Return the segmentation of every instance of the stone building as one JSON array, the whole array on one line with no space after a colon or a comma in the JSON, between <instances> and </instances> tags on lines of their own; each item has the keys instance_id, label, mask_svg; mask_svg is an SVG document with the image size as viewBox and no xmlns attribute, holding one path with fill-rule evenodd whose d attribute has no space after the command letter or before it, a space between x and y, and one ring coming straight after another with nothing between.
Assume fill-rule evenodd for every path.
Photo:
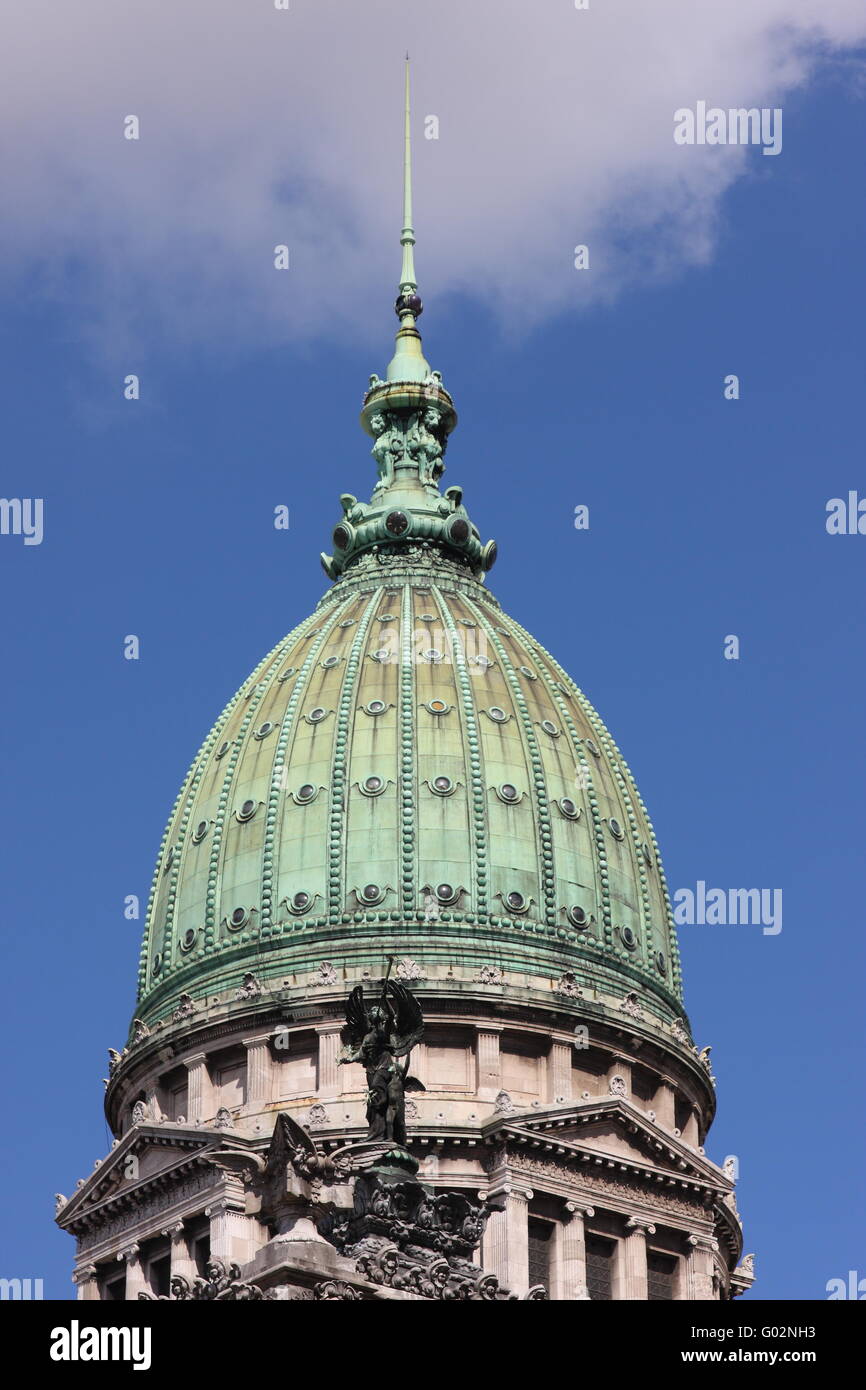
<instances>
[{"instance_id":1,"label":"stone building","mask_svg":"<svg viewBox=\"0 0 866 1390\"><path fill-rule=\"evenodd\" d=\"M187 774L165 832L148 905L134 1019L125 1048L112 1054L104 1108L115 1144L68 1200L58 1196L58 1222L78 1239L74 1279L81 1299L156 1297L386 1298L729 1299L750 1285L730 1169L708 1159L703 1146L716 1106L707 1048L697 1051L684 1009L678 950L658 845L635 782L603 722L563 667L500 607L485 581L497 548L481 539L456 486L439 489L448 438L457 421L451 394L423 357L414 266L409 167L407 82L405 209L396 352L383 379L371 378L360 417L379 471L369 503L344 494L331 555L321 557L331 585L314 612L267 654L218 718ZM364 1071L338 1064L347 994L359 982L375 993L387 960L422 1004L427 1028L411 1064L423 1087L407 1099L408 1145L418 1168L376 1173L383 1154L366 1144Z\"/></svg>"}]
</instances>

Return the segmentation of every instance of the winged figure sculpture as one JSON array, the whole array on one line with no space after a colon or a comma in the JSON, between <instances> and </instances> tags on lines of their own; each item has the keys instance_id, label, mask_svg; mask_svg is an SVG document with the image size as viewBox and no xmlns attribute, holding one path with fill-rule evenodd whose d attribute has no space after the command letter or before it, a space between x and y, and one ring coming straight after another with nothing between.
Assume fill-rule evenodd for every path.
<instances>
[{"instance_id":1,"label":"winged figure sculpture","mask_svg":"<svg viewBox=\"0 0 866 1390\"><path fill-rule=\"evenodd\" d=\"M385 977L378 1000L369 1006L365 1002L362 984L355 986L349 996L341 1039L344 1045L340 1063L359 1063L365 1067L367 1083L368 1140L386 1140L402 1146L406 1143L405 1096L407 1091L424 1091L422 1083L408 1074L411 1050L423 1037L424 1023L420 1005L409 989L399 981Z\"/></svg>"}]
</instances>

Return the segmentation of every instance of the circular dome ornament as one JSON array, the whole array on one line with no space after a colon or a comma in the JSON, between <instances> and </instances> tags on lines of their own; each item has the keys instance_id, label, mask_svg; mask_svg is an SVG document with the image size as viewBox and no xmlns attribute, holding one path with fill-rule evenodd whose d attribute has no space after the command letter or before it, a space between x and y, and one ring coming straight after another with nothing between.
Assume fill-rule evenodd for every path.
<instances>
[{"instance_id":1,"label":"circular dome ornament","mask_svg":"<svg viewBox=\"0 0 866 1390\"><path fill-rule=\"evenodd\" d=\"M284 683L293 677L296 673L296 668L290 667L278 677L278 683Z\"/></svg>"},{"instance_id":2,"label":"circular dome ornament","mask_svg":"<svg viewBox=\"0 0 866 1390\"><path fill-rule=\"evenodd\" d=\"M205 838L209 830L210 822L206 820L203 820L198 823L192 836L192 842L197 845Z\"/></svg>"},{"instance_id":3,"label":"circular dome ornament","mask_svg":"<svg viewBox=\"0 0 866 1390\"><path fill-rule=\"evenodd\" d=\"M189 953L195 946L197 942L199 934L199 929L195 928L188 928L182 935L180 942L181 950L185 953Z\"/></svg>"},{"instance_id":4,"label":"circular dome ornament","mask_svg":"<svg viewBox=\"0 0 866 1390\"><path fill-rule=\"evenodd\" d=\"M388 708L387 704L384 700L376 698L370 701L362 707L365 713L373 717L376 717L386 712Z\"/></svg>"},{"instance_id":5,"label":"circular dome ornament","mask_svg":"<svg viewBox=\"0 0 866 1390\"><path fill-rule=\"evenodd\" d=\"M566 915L571 924L579 928L583 928L587 926L589 922L589 918L584 908L579 905L573 905L567 909Z\"/></svg>"},{"instance_id":6,"label":"circular dome ornament","mask_svg":"<svg viewBox=\"0 0 866 1390\"><path fill-rule=\"evenodd\" d=\"M438 796L450 796L456 789L456 785L451 778L445 775L438 775L429 782L430 789Z\"/></svg>"},{"instance_id":7,"label":"circular dome ornament","mask_svg":"<svg viewBox=\"0 0 866 1390\"><path fill-rule=\"evenodd\" d=\"M505 723L510 717L505 710L498 706L491 706L485 711L490 719L497 723Z\"/></svg>"},{"instance_id":8,"label":"circular dome ornament","mask_svg":"<svg viewBox=\"0 0 866 1390\"><path fill-rule=\"evenodd\" d=\"M610 817L608 820L608 825L612 834L617 840L622 841L624 838L624 831L619 821L614 817Z\"/></svg>"},{"instance_id":9,"label":"circular dome ornament","mask_svg":"<svg viewBox=\"0 0 866 1390\"><path fill-rule=\"evenodd\" d=\"M470 527L468 522L463 518L458 518L453 521L448 529L448 534L449 538L454 544L462 546L466 544L470 537Z\"/></svg>"},{"instance_id":10,"label":"circular dome ornament","mask_svg":"<svg viewBox=\"0 0 866 1390\"><path fill-rule=\"evenodd\" d=\"M308 911L312 905L313 901L313 897L307 892L303 890L299 890L292 895L291 898L285 900L289 911L296 916L302 915Z\"/></svg>"},{"instance_id":11,"label":"circular dome ornament","mask_svg":"<svg viewBox=\"0 0 866 1390\"><path fill-rule=\"evenodd\" d=\"M457 900L460 895L461 890L446 882L436 885L434 892L437 900L443 906L453 905Z\"/></svg>"},{"instance_id":12,"label":"circular dome ornament","mask_svg":"<svg viewBox=\"0 0 866 1390\"><path fill-rule=\"evenodd\" d=\"M359 788L363 794L369 797L373 797L381 795L384 791L387 784L385 780L380 776L373 774L367 777L359 784Z\"/></svg>"},{"instance_id":13,"label":"circular dome ornament","mask_svg":"<svg viewBox=\"0 0 866 1390\"><path fill-rule=\"evenodd\" d=\"M561 735L561 731L555 723L548 719L546 719L541 721L540 726L543 731L552 737L558 737Z\"/></svg>"},{"instance_id":14,"label":"circular dome ornament","mask_svg":"<svg viewBox=\"0 0 866 1390\"><path fill-rule=\"evenodd\" d=\"M243 802L241 807L236 812L236 819L242 823L247 822L255 816L257 810L258 804L255 800L248 799Z\"/></svg>"},{"instance_id":15,"label":"circular dome ornament","mask_svg":"<svg viewBox=\"0 0 866 1390\"><path fill-rule=\"evenodd\" d=\"M397 510L388 514L385 520L385 527L388 532L395 536L399 536L405 533L409 527L409 520L406 514L402 511Z\"/></svg>"},{"instance_id":16,"label":"circular dome ornament","mask_svg":"<svg viewBox=\"0 0 866 1390\"><path fill-rule=\"evenodd\" d=\"M273 730L275 726L272 721L264 721L254 733L254 737L257 741L261 741L269 735Z\"/></svg>"},{"instance_id":17,"label":"circular dome ornament","mask_svg":"<svg viewBox=\"0 0 866 1390\"><path fill-rule=\"evenodd\" d=\"M387 890L374 883L368 883L355 893L359 901L368 906L374 906L380 904L384 899Z\"/></svg>"},{"instance_id":18,"label":"circular dome ornament","mask_svg":"<svg viewBox=\"0 0 866 1390\"><path fill-rule=\"evenodd\" d=\"M242 907L236 907L227 920L227 924L230 930L235 931L240 930L248 924L250 920L250 914L249 909Z\"/></svg>"},{"instance_id":19,"label":"circular dome ornament","mask_svg":"<svg viewBox=\"0 0 866 1390\"><path fill-rule=\"evenodd\" d=\"M599 758L601 757L600 750L592 738L587 738L583 740L586 747L594 757Z\"/></svg>"},{"instance_id":20,"label":"circular dome ornament","mask_svg":"<svg viewBox=\"0 0 866 1390\"><path fill-rule=\"evenodd\" d=\"M512 890L505 895L503 899L504 904L509 912L520 915L527 912L530 904L524 894L516 890Z\"/></svg>"},{"instance_id":21,"label":"circular dome ornament","mask_svg":"<svg viewBox=\"0 0 866 1390\"><path fill-rule=\"evenodd\" d=\"M620 937L625 947L630 951L636 950L638 945L638 939L632 928L625 926L620 928Z\"/></svg>"},{"instance_id":22,"label":"circular dome ornament","mask_svg":"<svg viewBox=\"0 0 866 1390\"><path fill-rule=\"evenodd\" d=\"M562 797L555 803L558 807L562 816L567 819L572 820L578 820L581 814L581 810L572 798L566 797Z\"/></svg>"},{"instance_id":23,"label":"circular dome ornament","mask_svg":"<svg viewBox=\"0 0 866 1390\"><path fill-rule=\"evenodd\" d=\"M444 700L437 698L427 702L424 707L429 713L437 716L449 713L451 708Z\"/></svg>"},{"instance_id":24,"label":"circular dome ornament","mask_svg":"<svg viewBox=\"0 0 866 1390\"><path fill-rule=\"evenodd\" d=\"M655 958L656 967L662 976L666 976L667 972L667 960L663 951L657 951Z\"/></svg>"},{"instance_id":25,"label":"circular dome ornament","mask_svg":"<svg viewBox=\"0 0 866 1390\"><path fill-rule=\"evenodd\" d=\"M349 523L343 522L336 526L332 534L332 539L335 549L343 552L348 551L352 544L354 539L354 529Z\"/></svg>"},{"instance_id":26,"label":"circular dome ornament","mask_svg":"<svg viewBox=\"0 0 866 1390\"><path fill-rule=\"evenodd\" d=\"M510 783L503 783L495 788L496 794L502 802L512 805L516 804L522 799L522 795L514 785Z\"/></svg>"},{"instance_id":27,"label":"circular dome ornament","mask_svg":"<svg viewBox=\"0 0 866 1390\"><path fill-rule=\"evenodd\" d=\"M228 741L224 741L217 750L214 757L218 760L222 759L229 750L231 745Z\"/></svg>"},{"instance_id":28,"label":"circular dome ornament","mask_svg":"<svg viewBox=\"0 0 866 1390\"><path fill-rule=\"evenodd\" d=\"M328 711L321 707L314 707L306 717L309 723L314 724L320 723L327 717Z\"/></svg>"}]
</instances>

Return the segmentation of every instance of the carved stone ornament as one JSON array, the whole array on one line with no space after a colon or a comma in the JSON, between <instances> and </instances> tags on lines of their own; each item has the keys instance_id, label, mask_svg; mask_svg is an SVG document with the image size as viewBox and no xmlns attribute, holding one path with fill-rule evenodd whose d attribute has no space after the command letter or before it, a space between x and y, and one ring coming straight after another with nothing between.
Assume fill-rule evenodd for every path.
<instances>
[{"instance_id":1,"label":"carved stone ornament","mask_svg":"<svg viewBox=\"0 0 866 1390\"><path fill-rule=\"evenodd\" d=\"M132 1124L137 1125L146 1123L148 1119L148 1109L146 1103L141 1100L137 1100L133 1106L132 1111Z\"/></svg>"},{"instance_id":2,"label":"carved stone ornament","mask_svg":"<svg viewBox=\"0 0 866 1390\"><path fill-rule=\"evenodd\" d=\"M140 1019L137 1018L133 1020L132 1031L132 1043L137 1044L143 1041L150 1036L150 1031L146 1024Z\"/></svg>"},{"instance_id":3,"label":"carved stone ornament","mask_svg":"<svg viewBox=\"0 0 866 1390\"><path fill-rule=\"evenodd\" d=\"M416 961L406 958L397 963L395 970L395 975L402 980L418 980L425 979L426 977L422 968Z\"/></svg>"},{"instance_id":4,"label":"carved stone ornament","mask_svg":"<svg viewBox=\"0 0 866 1390\"><path fill-rule=\"evenodd\" d=\"M337 972L332 962L328 961L323 961L319 965L311 978L311 984L319 986L327 986L336 984L338 980Z\"/></svg>"},{"instance_id":5,"label":"carved stone ornament","mask_svg":"<svg viewBox=\"0 0 866 1390\"><path fill-rule=\"evenodd\" d=\"M230 1111L225 1107L218 1107L214 1123L216 1129L227 1129L233 1127L233 1120Z\"/></svg>"},{"instance_id":6,"label":"carved stone ornament","mask_svg":"<svg viewBox=\"0 0 866 1390\"><path fill-rule=\"evenodd\" d=\"M516 1113L516 1108L509 1093L504 1090L500 1090L494 1102L493 1113L496 1115L511 1115Z\"/></svg>"},{"instance_id":7,"label":"carved stone ornament","mask_svg":"<svg viewBox=\"0 0 866 1390\"><path fill-rule=\"evenodd\" d=\"M627 1093L627 1088L625 1080L621 1075L615 1075L610 1078L609 1087L609 1093L614 1096L622 1097L626 1097Z\"/></svg>"},{"instance_id":8,"label":"carved stone ornament","mask_svg":"<svg viewBox=\"0 0 866 1390\"><path fill-rule=\"evenodd\" d=\"M190 994L182 993L177 1007L172 1014L173 1021L181 1021L192 1016L195 1011L195 1006Z\"/></svg>"},{"instance_id":9,"label":"carved stone ornament","mask_svg":"<svg viewBox=\"0 0 866 1390\"><path fill-rule=\"evenodd\" d=\"M261 996L264 991L261 982L251 973L246 973L243 977L241 985L235 992L234 1000L239 1001L254 999Z\"/></svg>"},{"instance_id":10,"label":"carved stone ornament","mask_svg":"<svg viewBox=\"0 0 866 1390\"><path fill-rule=\"evenodd\" d=\"M323 1280L314 1286L313 1297L316 1300L358 1301L362 1299L362 1295L359 1291L343 1281L337 1280Z\"/></svg>"},{"instance_id":11,"label":"carved stone ornament","mask_svg":"<svg viewBox=\"0 0 866 1390\"><path fill-rule=\"evenodd\" d=\"M572 971L567 971L563 973L555 987L555 992L568 997L581 997L584 991L577 985L576 976Z\"/></svg>"},{"instance_id":12,"label":"carved stone ornament","mask_svg":"<svg viewBox=\"0 0 866 1390\"><path fill-rule=\"evenodd\" d=\"M217 1259L213 1259L206 1265L206 1278L199 1277L192 1281L181 1275L173 1275L170 1280L170 1296L155 1296L143 1292L138 1295L140 1301L177 1301L200 1300L227 1301L250 1301L275 1300L276 1290L264 1291L255 1284L242 1282L240 1278L241 1270L237 1264L227 1264Z\"/></svg>"},{"instance_id":13,"label":"carved stone ornament","mask_svg":"<svg viewBox=\"0 0 866 1390\"><path fill-rule=\"evenodd\" d=\"M637 993L634 991L629 991L619 1005L620 1010L627 1013L630 1016L638 1020L642 1020L644 1016L640 1006Z\"/></svg>"},{"instance_id":14,"label":"carved stone ornament","mask_svg":"<svg viewBox=\"0 0 866 1390\"><path fill-rule=\"evenodd\" d=\"M327 1118L327 1113L324 1106L318 1103L311 1106L308 1115L308 1122L311 1127L319 1126L325 1123Z\"/></svg>"},{"instance_id":15,"label":"carved stone ornament","mask_svg":"<svg viewBox=\"0 0 866 1390\"><path fill-rule=\"evenodd\" d=\"M480 968L475 977L475 982L481 983L498 985L503 983L504 979L503 971L498 966L485 965Z\"/></svg>"}]
</instances>

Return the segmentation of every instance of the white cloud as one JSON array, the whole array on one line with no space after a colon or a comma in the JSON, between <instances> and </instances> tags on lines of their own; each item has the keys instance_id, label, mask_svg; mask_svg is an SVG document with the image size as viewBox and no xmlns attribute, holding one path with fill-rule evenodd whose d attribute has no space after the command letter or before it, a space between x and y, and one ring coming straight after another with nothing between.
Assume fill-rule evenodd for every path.
<instances>
[{"instance_id":1,"label":"white cloud","mask_svg":"<svg viewBox=\"0 0 866 1390\"><path fill-rule=\"evenodd\" d=\"M70 305L94 348L110 352L140 341L240 347L342 333L390 332L387 308L399 268L402 54L412 50L419 280L429 303L453 289L480 294L511 331L589 296L611 296L629 282L711 257L721 198L746 169L779 163L742 148L680 148L673 143L673 111L701 99L720 106L779 106L823 64L866 39L866 14L859 0L591 0L589 11L576 11L570 0L293 0L287 13L265 0L157 0L141 5L89 0L77 5L20 7L5 19L5 74L0 85L0 151L5 183L0 268L5 286L30 284ZM292 269L284 274L272 269L272 249L279 241L290 244ZM139 143L122 139L122 118L134 112L142 123ZM592 271L574 272L572 247L589 243ZM439 116L440 140L423 139L423 116ZM798 157L788 135L781 159Z\"/></svg>"}]
</instances>

